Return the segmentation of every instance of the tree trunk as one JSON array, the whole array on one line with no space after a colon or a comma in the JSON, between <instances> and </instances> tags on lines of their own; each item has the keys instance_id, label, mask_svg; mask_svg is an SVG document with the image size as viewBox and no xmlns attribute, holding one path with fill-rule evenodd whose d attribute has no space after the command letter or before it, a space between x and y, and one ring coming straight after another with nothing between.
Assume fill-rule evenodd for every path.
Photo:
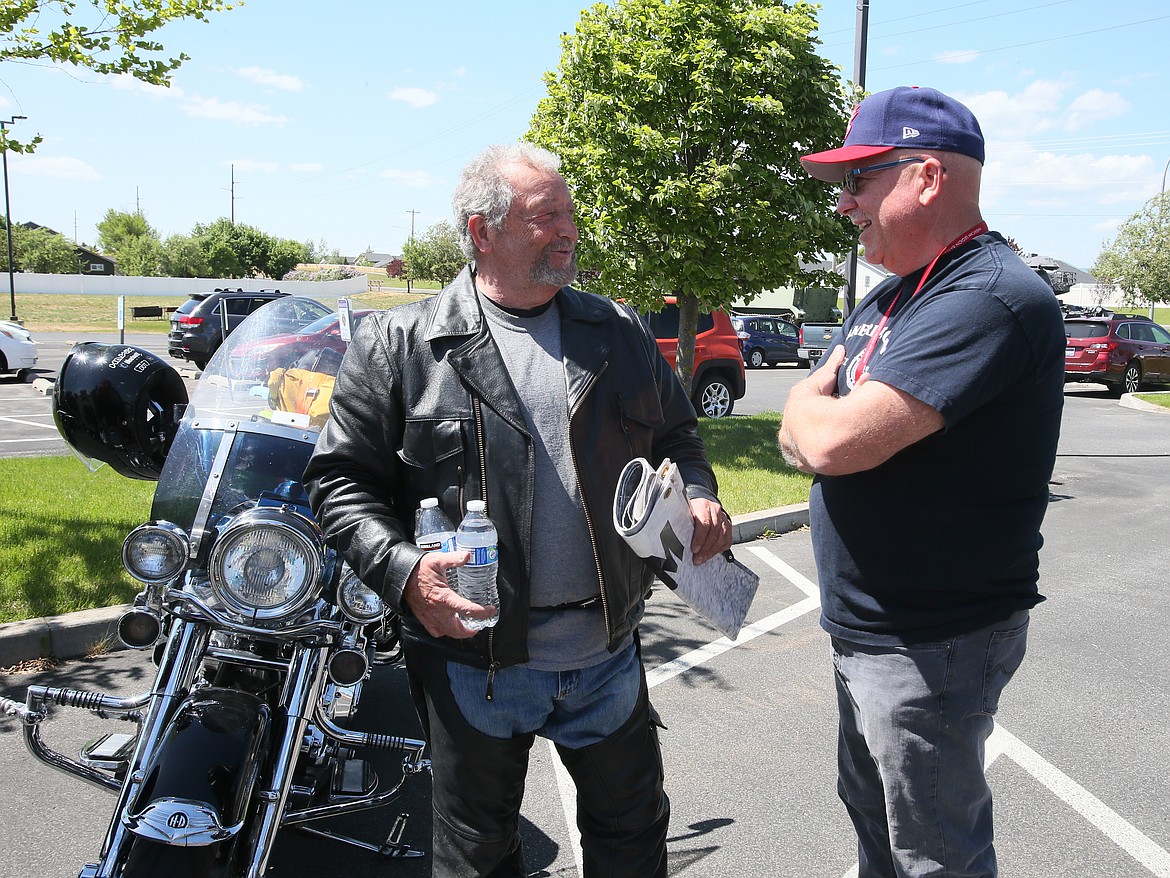
<instances>
[{"instance_id":1,"label":"tree trunk","mask_svg":"<svg viewBox=\"0 0 1170 878\"><path fill-rule=\"evenodd\" d=\"M676 296L679 314L678 345L676 359L676 373L688 397L691 396L694 370L696 333L699 311L699 301L695 295L677 291Z\"/></svg>"}]
</instances>

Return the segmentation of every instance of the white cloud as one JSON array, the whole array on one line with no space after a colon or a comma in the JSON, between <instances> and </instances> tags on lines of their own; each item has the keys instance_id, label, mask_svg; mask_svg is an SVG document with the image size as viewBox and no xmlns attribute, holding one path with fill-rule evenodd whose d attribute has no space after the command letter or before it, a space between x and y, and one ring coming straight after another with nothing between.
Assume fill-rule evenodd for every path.
<instances>
[{"instance_id":1,"label":"white cloud","mask_svg":"<svg viewBox=\"0 0 1170 878\"><path fill-rule=\"evenodd\" d=\"M435 92L420 88L406 87L396 87L389 92L387 96L390 100L399 101L406 103L413 107L418 108L434 105L439 99L439 95Z\"/></svg>"},{"instance_id":2,"label":"white cloud","mask_svg":"<svg viewBox=\"0 0 1170 878\"><path fill-rule=\"evenodd\" d=\"M289 165L290 169L297 172L313 172L322 170L324 166L321 162L305 162L303 163L293 163Z\"/></svg>"},{"instance_id":3,"label":"white cloud","mask_svg":"<svg viewBox=\"0 0 1170 878\"><path fill-rule=\"evenodd\" d=\"M433 184L435 180L427 171L418 171L391 169L387 169L380 172L379 176L412 188L424 188Z\"/></svg>"},{"instance_id":4,"label":"white cloud","mask_svg":"<svg viewBox=\"0 0 1170 878\"><path fill-rule=\"evenodd\" d=\"M279 169L279 164L272 162L259 161L250 159L238 159L228 163L237 170L244 173L273 173Z\"/></svg>"},{"instance_id":5,"label":"white cloud","mask_svg":"<svg viewBox=\"0 0 1170 878\"><path fill-rule=\"evenodd\" d=\"M1064 116L1061 107L1065 96L1072 86L1070 81L1036 80L1019 92L1010 94L1002 89L959 98L976 114L988 143L1022 140L1048 132L1062 123Z\"/></svg>"},{"instance_id":6,"label":"white cloud","mask_svg":"<svg viewBox=\"0 0 1170 878\"><path fill-rule=\"evenodd\" d=\"M15 173L69 180L99 180L103 177L97 170L82 160L70 157L52 157L33 154L29 156L14 156L11 160L12 168Z\"/></svg>"},{"instance_id":7,"label":"white cloud","mask_svg":"<svg viewBox=\"0 0 1170 878\"><path fill-rule=\"evenodd\" d=\"M286 91L299 92L305 88L304 82L296 75L282 74L272 70L255 66L239 68L236 72L242 77L258 84Z\"/></svg>"},{"instance_id":8,"label":"white cloud","mask_svg":"<svg viewBox=\"0 0 1170 878\"><path fill-rule=\"evenodd\" d=\"M981 53L976 50L947 50L935 55L934 60L944 63L955 64L965 64L970 63L978 59Z\"/></svg>"},{"instance_id":9,"label":"white cloud","mask_svg":"<svg viewBox=\"0 0 1170 878\"><path fill-rule=\"evenodd\" d=\"M1098 121L1126 115L1133 106L1118 92L1107 92L1100 89L1092 89L1074 98L1069 107L1067 121L1065 127L1069 130L1077 130Z\"/></svg>"},{"instance_id":10,"label":"white cloud","mask_svg":"<svg viewBox=\"0 0 1170 878\"><path fill-rule=\"evenodd\" d=\"M123 91L130 91L156 99L182 99L185 95L184 91L178 86L173 84L168 87L147 83L129 75L116 75L109 78L114 88Z\"/></svg>"},{"instance_id":11,"label":"white cloud","mask_svg":"<svg viewBox=\"0 0 1170 878\"><path fill-rule=\"evenodd\" d=\"M1087 153L1065 155L1035 150L1023 143L1010 145L985 166L983 178L986 203L991 206L1006 203L1025 203L1032 209L1043 208L1051 212L1071 211L1082 213L1091 205L1101 206L1139 202L1147 198L1152 164L1148 156L1126 155L1097 156Z\"/></svg>"},{"instance_id":12,"label":"white cloud","mask_svg":"<svg viewBox=\"0 0 1170 878\"><path fill-rule=\"evenodd\" d=\"M235 122L236 124L250 126L269 124L283 125L288 121L288 117L270 114L266 109L253 105L248 105L233 101L221 101L216 98L193 97L183 105L184 112L195 117Z\"/></svg>"}]
</instances>

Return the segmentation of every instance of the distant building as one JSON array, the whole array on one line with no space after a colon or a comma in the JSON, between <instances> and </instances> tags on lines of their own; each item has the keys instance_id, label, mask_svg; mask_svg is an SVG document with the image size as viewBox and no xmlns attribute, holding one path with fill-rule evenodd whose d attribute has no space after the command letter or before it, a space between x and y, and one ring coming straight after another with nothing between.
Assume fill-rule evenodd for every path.
<instances>
[{"instance_id":1,"label":"distant building","mask_svg":"<svg viewBox=\"0 0 1170 878\"><path fill-rule=\"evenodd\" d=\"M346 257L346 264L353 265L361 264L384 269L387 265L398 257L393 254L375 252L368 250L355 257Z\"/></svg>"},{"instance_id":2,"label":"distant building","mask_svg":"<svg viewBox=\"0 0 1170 878\"><path fill-rule=\"evenodd\" d=\"M114 275L116 271L116 261L85 246L74 244L78 262L78 273L84 275ZM56 235L61 235L56 230L31 222L27 222L20 225L30 230L42 229Z\"/></svg>"},{"instance_id":3,"label":"distant building","mask_svg":"<svg viewBox=\"0 0 1170 878\"><path fill-rule=\"evenodd\" d=\"M825 288L807 288L781 287L759 293L749 302L743 298L735 300L732 304L732 310L737 313L773 314L805 319L806 304L815 299L823 301L824 297L818 294L823 292ZM845 258L834 258L815 263L801 263L801 269L829 271L839 276L840 280L831 288L836 295L832 299L835 303L836 319L840 319L840 313L844 302L846 262ZM859 257L857 261L857 285L856 300L860 301L890 274L886 270L871 264ZM810 322L828 322L835 318L822 314L808 314Z\"/></svg>"}]
</instances>

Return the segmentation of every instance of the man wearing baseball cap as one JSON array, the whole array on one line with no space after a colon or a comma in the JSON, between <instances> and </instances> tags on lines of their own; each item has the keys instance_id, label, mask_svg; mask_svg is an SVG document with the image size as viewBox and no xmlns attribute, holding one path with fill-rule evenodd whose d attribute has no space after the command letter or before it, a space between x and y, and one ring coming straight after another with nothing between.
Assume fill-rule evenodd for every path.
<instances>
[{"instance_id":1,"label":"man wearing baseball cap","mask_svg":"<svg viewBox=\"0 0 1170 878\"><path fill-rule=\"evenodd\" d=\"M838 789L858 834L859 878L996 876L990 791L983 775L983 755L1000 694L1023 659L1030 608L1038 604L1038 553L1063 404L1063 329L1059 306L1051 291L983 220L978 199L985 147L980 125L967 107L934 89L901 87L871 95L856 108L841 147L801 158L808 174L841 187L837 210L858 228L866 258L894 273L860 303L815 371L790 391L779 437L786 460L815 477L810 499L811 526L822 596L822 626L831 637L839 710Z\"/></svg>"}]
</instances>

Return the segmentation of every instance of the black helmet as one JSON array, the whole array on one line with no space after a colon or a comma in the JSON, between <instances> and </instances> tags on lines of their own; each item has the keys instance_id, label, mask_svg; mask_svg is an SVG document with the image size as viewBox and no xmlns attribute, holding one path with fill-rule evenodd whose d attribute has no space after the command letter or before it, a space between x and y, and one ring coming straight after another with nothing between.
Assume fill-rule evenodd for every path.
<instances>
[{"instance_id":1,"label":"black helmet","mask_svg":"<svg viewBox=\"0 0 1170 878\"><path fill-rule=\"evenodd\" d=\"M158 479L184 406L188 400L186 388L178 372L158 356L148 351L128 345L85 342L74 345L62 364L54 390L54 410L57 427L64 439L80 456L108 463L123 476L146 480Z\"/></svg>"}]
</instances>

